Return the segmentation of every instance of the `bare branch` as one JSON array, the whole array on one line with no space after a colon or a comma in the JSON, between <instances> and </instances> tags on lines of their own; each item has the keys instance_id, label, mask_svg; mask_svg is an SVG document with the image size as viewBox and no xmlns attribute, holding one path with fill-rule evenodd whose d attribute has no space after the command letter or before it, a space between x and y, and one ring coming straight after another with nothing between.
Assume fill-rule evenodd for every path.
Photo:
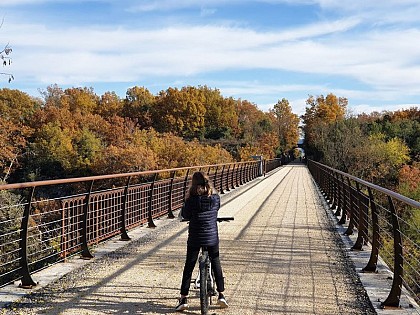
<instances>
[{"instance_id":1,"label":"bare branch","mask_svg":"<svg viewBox=\"0 0 420 315\"><path fill-rule=\"evenodd\" d=\"M12 52L13 51L8 42L4 47L3 50L0 51L0 58L3 62L2 61L3 66L10 66L12 62L12 57L11 59L10 55ZM14 78L12 74L8 73L0 72L0 75L8 76L8 82L10 83ZM0 29L3 25L4 21L4 17L3 17L0 24Z\"/></svg>"}]
</instances>

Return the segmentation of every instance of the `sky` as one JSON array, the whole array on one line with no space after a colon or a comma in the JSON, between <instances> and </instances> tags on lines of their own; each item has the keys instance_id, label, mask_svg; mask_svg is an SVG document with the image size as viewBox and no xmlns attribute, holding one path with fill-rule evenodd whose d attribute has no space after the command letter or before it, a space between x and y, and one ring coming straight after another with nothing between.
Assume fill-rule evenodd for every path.
<instances>
[{"instance_id":1,"label":"sky","mask_svg":"<svg viewBox=\"0 0 420 315\"><path fill-rule=\"evenodd\" d=\"M13 74L14 80L9 84L6 76L0 77L0 88L17 89L37 98L50 86L56 84L63 89L71 87L92 87L97 96L112 91L124 99L128 88L141 85L155 95L169 87L204 86L219 90L223 96L250 101L266 112L283 98L288 100L294 113L304 115L307 97L331 94L348 99L350 113L357 113L420 107L420 1L414 0L149 0L0 0L0 16L3 20L0 30L0 50L8 43L12 49L12 64L0 70Z\"/></svg>"}]
</instances>

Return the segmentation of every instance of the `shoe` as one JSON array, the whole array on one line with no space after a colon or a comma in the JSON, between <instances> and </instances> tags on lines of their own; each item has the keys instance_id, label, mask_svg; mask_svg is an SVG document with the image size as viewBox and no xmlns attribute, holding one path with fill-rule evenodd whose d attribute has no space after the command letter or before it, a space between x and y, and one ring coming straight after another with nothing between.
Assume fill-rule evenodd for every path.
<instances>
[{"instance_id":1,"label":"shoe","mask_svg":"<svg viewBox=\"0 0 420 315\"><path fill-rule=\"evenodd\" d=\"M227 308L228 306L228 304L223 294L221 293L219 293L217 304L222 308Z\"/></svg>"},{"instance_id":2,"label":"shoe","mask_svg":"<svg viewBox=\"0 0 420 315\"><path fill-rule=\"evenodd\" d=\"M175 309L175 311L179 311L180 312L185 310L188 309L189 306L188 305L187 298L185 297L183 297L178 299L178 304Z\"/></svg>"}]
</instances>

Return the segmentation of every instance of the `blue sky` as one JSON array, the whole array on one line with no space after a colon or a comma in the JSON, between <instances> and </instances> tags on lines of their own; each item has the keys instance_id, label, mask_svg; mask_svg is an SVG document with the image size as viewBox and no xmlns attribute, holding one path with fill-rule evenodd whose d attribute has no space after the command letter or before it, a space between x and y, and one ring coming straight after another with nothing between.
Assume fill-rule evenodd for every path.
<instances>
[{"instance_id":1,"label":"blue sky","mask_svg":"<svg viewBox=\"0 0 420 315\"><path fill-rule=\"evenodd\" d=\"M265 112L282 98L288 99L295 113L303 115L308 95L333 94L348 98L350 111L354 113L401 109L420 105L420 0L228 0L155 0L0 0L0 15L4 20L0 33L0 46L10 44L13 49L13 64L1 70L13 73L15 80L9 84L6 77L0 80L0 86L23 91L33 96L40 97L39 90L45 90L49 85L56 84L61 87L92 87L98 96L107 91L114 91L123 99L128 88L135 86L145 86L154 94L171 87L206 85L220 90L223 96L245 99L258 105Z\"/></svg>"}]
</instances>

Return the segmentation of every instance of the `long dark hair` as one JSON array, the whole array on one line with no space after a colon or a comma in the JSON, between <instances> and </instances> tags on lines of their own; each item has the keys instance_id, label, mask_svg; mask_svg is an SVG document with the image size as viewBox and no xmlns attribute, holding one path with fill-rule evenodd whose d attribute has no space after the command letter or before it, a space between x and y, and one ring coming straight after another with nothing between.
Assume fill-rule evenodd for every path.
<instances>
[{"instance_id":1,"label":"long dark hair","mask_svg":"<svg viewBox=\"0 0 420 315\"><path fill-rule=\"evenodd\" d=\"M199 172L195 172L192 177L192 181L191 186L189 190L189 196L198 196L205 195L209 196L215 192L214 188L210 182L208 176L204 173L200 171Z\"/></svg>"}]
</instances>

